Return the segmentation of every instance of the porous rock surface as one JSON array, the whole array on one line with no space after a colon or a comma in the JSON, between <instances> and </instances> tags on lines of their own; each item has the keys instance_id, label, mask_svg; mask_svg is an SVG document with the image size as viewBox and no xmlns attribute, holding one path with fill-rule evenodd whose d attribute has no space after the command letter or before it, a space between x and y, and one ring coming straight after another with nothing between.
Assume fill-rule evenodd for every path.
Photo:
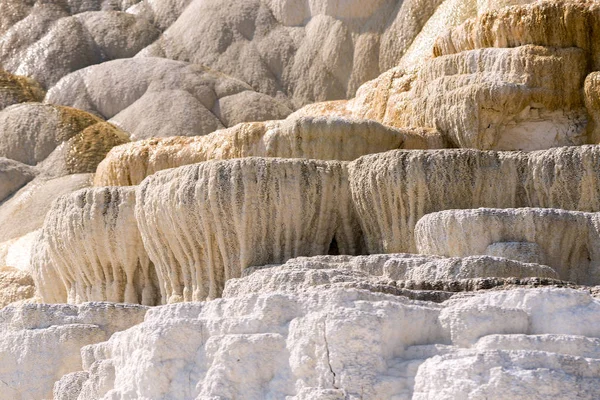
<instances>
[{"instance_id":1,"label":"porous rock surface","mask_svg":"<svg viewBox=\"0 0 600 400\"><path fill-rule=\"evenodd\" d=\"M0 376L2 383L0 398L4 400L47 399L52 398L52 394L54 382L67 373L80 370L83 366L80 350L84 346L106 340L115 332L126 329L143 321L147 308L139 305L120 305L105 303L88 303L77 306L67 305L28 304L12 305L0 310Z\"/></svg>"},{"instance_id":2,"label":"porous rock surface","mask_svg":"<svg viewBox=\"0 0 600 400\"><path fill-rule=\"evenodd\" d=\"M83 348L84 372L76 376L68 375L55 385L55 395L69 390L70 399L125 397L130 396L148 398L172 397L185 398L211 397L278 398L429 398L433 396L454 399L466 394L482 393L503 398L503 393L518 398L543 398L548 395L566 398L570 392L588 400L595 397L600 362L596 348L599 334L597 323L600 303L589 295L567 289L520 289L453 299L440 305L355 289L330 288L291 294L278 293L254 294L202 303L184 303L159 307L149 311L143 323L116 335L106 342ZM166 362L175 356L179 363ZM545 390L537 394L542 381ZM135 351L138 357L129 357Z\"/></svg>"},{"instance_id":3,"label":"porous rock surface","mask_svg":"<svg viewBox=\"0 0 600 400\"><path fill-rule=\"evenodd\" d=\"M599 165L600 149L596 146L573 146L526 153L520 152L486 152L465 149L420 151L394 151L362 157L348 165L352 195L370 253L405 252L415 252L414 228L421 217L432 212L450 209L469 209L477 207L506 208L531 207L555 208L593 212L600 212L600 198Z\"/></svg>"},{"instance_id":4,"label":"porous rock surface","mask_svg":"<svg viewBox=\"0 0 600 400\"><path fill-rule=\"evenodd\" d=\"M93 0L0 0L0 308L0 347L0 399L454 399L600 399L600 279L597 249L600 229L599 58L600 7L594 2L571 0Z\"/></svg>"},{"instance_id":5,"label":"porous rock surface","mask_svg":"<svg viewBox=\"0 0 600 400\"><path fill-rule=\"evenodd\" d=\"M136 139L178 135L189 136L204 135L221 128L232 126L244 121L259 121L285 118L291 111L286 104L264 94L257 93L246 83L200 65L160 58L131 58L108 62L82 69L63 78L47 93L45 102L75 107L103 117L130 134Z\"/></svg>"},{"instance_id":6,"label":"porous rock surface","mask_svg":"<svg viewBox=\"0 0 600 400\"><path fill-rule=\"evenodd\" d=\"M597 251L600 236L598 236L598 214L551 209L534 208L512 209L483 209L472 210L448 210L429 214L420 219L415 228L415 241L419 253L462 257L470 255L497 255L524 261L528 260L553 267L562 279L589 285L596 285L600 283L600 272Z\"/></svg>"},{"instance_id":7,"label":"porous rock surface","mask_svg":"<svg viewBox=\"0 0 600 400\"><path fill-rule=\"evenodd\" d=\"M163 302L196 301L219 296L226 280L239 276L246 267L281 262L297 256L327 254L334 243L337 250L344 254L360 254L363 246L360 230L351 200L345 164L341 162L294 159L252 158L213 161L162 171L148 177L141 183L137 192L136 216L145 247L156 268Z\"/></svg>"},{"instance_id":8,"label":"porous rock surface","mask_svg":"<svg viewBox=\"0 0 600 400\"><path fill-rule=\"evenodd\" d=\"M95 186L113 185L118 186L137 185L146 177L160 170L211 160L250 157L254 156L262 157L302 158L329 160L353 160L363 155L401 148L408 149L445 148L445 142L437 132L423 129L395 129L370 120L356 120L337 117L301 117L297 119L239 124L231 128L217 131L202 137L182 137L154 138L135 142L113 148L97 169L94 181Z\"/></svg>"},{"instance_id":9,"label":"porous rock surface","mask_svg":"<svg viewBox=\"0 0 600 400\"><path fill-rule=\"evenodd\" d=\"M47 251L45 246L40 246L39 251L48 253L50 266L54 268L60 280L53 279L41 269L48 268L43 259L44 255L36 256L43 258L34 264L36 283L43 301L50 302L54 299L43 294L51 289L45 288L65 285L68 303L79 303L87 301L107 301L151 305L160 303L156 274L144 248L134 215L135 203L135 190L131 188L115 188L83 189L59 198L54 202L45 219L41 234L47 243Z\"/></svg>"}]
</instances>

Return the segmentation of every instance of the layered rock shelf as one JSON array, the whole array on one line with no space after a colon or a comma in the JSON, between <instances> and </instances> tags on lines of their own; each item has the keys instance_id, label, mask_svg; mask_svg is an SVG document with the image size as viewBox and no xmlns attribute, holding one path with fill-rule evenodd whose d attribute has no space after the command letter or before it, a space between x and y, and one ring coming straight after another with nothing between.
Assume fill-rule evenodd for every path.
<instances>
[{"instance_id":1,"label":"layered rock shelf","mask_svg":"<svg viewBox=\"0 0 600 400\"><path fill-rule=\"evenodd\" d=\"M0 400L190 399L211 400L588 399L600 399L600 7L595 1L563 0L163 0L0 0Z\"/></svg>"}]
</instances>

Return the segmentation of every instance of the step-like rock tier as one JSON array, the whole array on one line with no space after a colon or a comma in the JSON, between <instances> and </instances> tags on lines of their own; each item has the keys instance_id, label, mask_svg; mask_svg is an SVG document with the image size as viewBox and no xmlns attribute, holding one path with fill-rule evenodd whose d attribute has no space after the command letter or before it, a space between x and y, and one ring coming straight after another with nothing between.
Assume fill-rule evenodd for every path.
<instances>
[{"instance_id":1,"label":"step-like rock tier","mask_svg":"<svg viewBox=\"0 0 600 400\"><path fill-rule=\"evenodd\" d=\"M302 117L297 119L239 124L231 128L217 131L206 136L184 137L154 138L136 142L114 148L97 168L94 182L95 186L116 186L137 185L147 176L161 170L216 159L227 159L249 157L272 157L351 161L363 155L396 149L414 149L445 148L445 142L437 132L423 129L396 129L371 120L352 120L336 117Z\"/></svg>"},{"instance_id":2,"label":"step-like rock tier","mask_svg":"<svg viewBox=\"0 0 600 400\"><path fill-rule=\"evenodd\" d=\"M419 253L440 255L452 257L463 257L471 255L495 255L548 265L558 272L561 279L588 285L600 285L600 256L598 249L600 244L599 225L599 214L551 209L528 208L518 209L481 209L473 210L448 210L429 214L420 219L415 228L415 242Z\"/></svg>"},{"instance_id":3,"label":"step-like rock tier","mask_svg":"<svg viewBox=\"0 0 600 400\"><path fill-rule=\"evenodd\" d=\"M429 213L450 209L468 209L480 207L501 208L537 207L596 212L600 211L600 148L593 146L566 147L528 153L514 152L485 152L467 149L428 151L395 151L361 157L349 165L352 195L365 237L369 253L416 252L414 237L414 228L420 218Z\"/></svg>"},{"instance_id":4,"label":"step-like rock tier","mask_svg":"<svg viewBox=\"0 0 600 400\"><path fill-rule=\"evenodd\" d=\"M343 254L357 254L363 251L362 236L350 195L345 164L340 162L293 159L246 158L226 161L212 161L159 172L146 178L139 187L137 194L136 215L146 250L156 266L163 302L197 301L220 296L226 280L239 276L246 267L282 262L294 257L324 254L334 251Z\"/></svg>"},{"instance_id":5,"label":"step-like rock tier","mask_svg":"<svg viewBox=\"0 0 600 400\"><path fill-rule=\"evenodd\" d=\"M598 349L600 302L584 292L567 289L522 289L480 293L466 297L456 297L440 305L362 290L336 287L293 293L252 294L202 303L173 304L149 310L143 323L111 337L107 342L84 347L84 371L65 376L55 385L55 396L71 393L70 399L101 398L106 395L154 398L242 397L246 399L282 398L299 399L330 398L435 398L453 399L482 394L491 398L524 398L541 399L546 397L592 399L596 397L600 364Z\"/></svg>"},{"instance_id":6,"label":"step-like rock tier","mask_svg":"<svg viewBox=\"0 0 600 400\"><path fill-rule=\"evenodd\" d=\"M34 268L54 268L58 273L60 281L50 281L48 276L41 271L34 276L43 280L37 282L38 287L65 284L68 302L77 303L88 301L102 301L123 302L150 305L160 304L160 293L154 268L144 248L135 217L135 189L123 187L121 188L99 188L83 189L72 194L61 197L54 202L47 216L42 229L43 239L47 241L47 249L39 248L49 255L50 265L44 263L43 254L40 266L34 264ZM52 289L41 289L41 294Z\"/></svg>"},{"instance_id":7,"label":"step-like rock tier","mask_svg":"<svg viewBox=\"0 0 600 400\"><path fill-rule=\"evenodd\" d=\"M143 321L147 307L136 305L122 305L103 303L87 303L77 306L69 305L25 304L8 306L0 310L0 358L2 362L0 369L0 379L3 385L0 395L1 400L28 399L52 399L53 386L56 381L66 374L83 369L81 350L83 346L108 340L113 333L126 329Z\"/></svg>"}]
</instances>

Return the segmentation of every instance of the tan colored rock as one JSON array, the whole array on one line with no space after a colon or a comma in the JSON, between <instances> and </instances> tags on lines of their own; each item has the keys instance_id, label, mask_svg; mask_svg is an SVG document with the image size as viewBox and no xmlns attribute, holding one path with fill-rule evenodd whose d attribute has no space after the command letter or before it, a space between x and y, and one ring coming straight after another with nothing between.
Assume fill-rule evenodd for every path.
<instances>
[{"instance_id":1,"label":"tan colored rock","mask_svg":"<svg viewBox=\"0 0 600 400\"><path fill-rule=\"evenodd\" d=\"M22 76L13 75L1 69L0 70L0 110L1 110L13 104L28 102L35 102L42 101L45 95L44 89L36 82L32 79Z\"/></svg>"},{"instance_id":2,"label":"tan colored rock","mask_svg":"<svg viewBox=\"0 0 600 400\"><path fill-rule=\"evenodd\" d=\"M362 239L348 187L345 164L332 161L281 159L245 158L226 161L211 161L159 172L146 178L139 187L137 193L136 216L145 247L157 270L163 302L198 301L219 296L226 281L239 276L246 267L282 262L292 257L325 254L332 250L345 254L356 254L362 252Z\"/></svg>"},{"instance_id":3,"label":"tan colored rock","mask_svg":"<svg viewBox=\"0 0 600 400\"><path fill-rule=\"evenodd\" d=\"M467 209L479 207L505 208L528 207L558 208L591 212L600 212L600 146L580 146L576 147L565 147L528 153L514 152L486 152L471 150L393 151L375 155L364 156L351 163L349 167L352 193L370 253L416 252L413 237L413 228L421 217L432 212L450 209Z\"/></svg>"},{"instance_id":4,"label":"tan colored rock","mask_svg":"<svg viewBox=\"0 0 600 400\"><path fill-rule=\"evenodd\" d=\"M86 128L103 121L96 116L83 111L68 107L49 105L38 103L27 103L13 106L0 111L0 155L29 165L35 165L48 157L57 146L79 134Z\"/></svg>"},{"instance_id":5,"label":"tan colored rock","mask_svg":"<svg viewBox=\"0 0 600 400\"><path fill-rule=\"evenodd\" d=\"M174 137L149 139L114 148L98 167L94 182L95 186L121 186L138 184L147 176L160 170L210 160L240 158L254 156L266 157L303 158L330 160L353 160L365 154L375 153L400 148L411 149L445 147L441 136L423 129L394 129L369 120L351 120L331 117L325 118L304 117L298 119L240 124L225 130L220 130L202 137Z\"/></svg>"},{"instance_id":6,"label":"tan colored rock","mask_svg":"<svg viewBox=\"0 0 600 400\"><path fill-rule=\"evenodd\" d=\"M38 167L46 174L54 176L60 176L72 174L87 173L94 173L99 163L104 160L106 156L113 147L130 142L128 134L108 122L101 122L88 127L62 144L49 155Z\"/></svg>"},{"instance_id":7,"label":"tan colored rock","mask_svg":"<svg viewBox=\"0 0 600 400\"><path fill-rule=\"evenodd\" d=\"M144 248L134 215L135 199L135 188L95 188L81 190L56 200L46 217L42 231L42 239L48 242L47 250L51 264L36 263L35 268L54 268L65 286L69 303L79 303L87 301L101 301L122 302L152 305L160 303L154 268ZM58 286L61 282L50 281L40 269L35 275L41 295L54 290L42 286ZM58 297L53 294L49 300ZM40 250L44 251L43 245Z\"/></svg>"},{"instance_id":8,"label":"tan colored rock","mask_svg":"<svg viewBox=\"0 0 600 400\"><path fill-rule=\"evenodd\" d=\"M56 303L68 303L67 289L67 285L59 271L56 267L51 257L47 230L39 229L36 233L36 238L31 250L31 273L35 284L37 296L45 303L51 304Z\"/></svg>"},{"instance_id":9,"label":"tan colored rock","mask_svg":"<svg viewBox=\"0 0 600 400\"><path fill-rule=\"evenodd\" d=\"M561 1L540 1L530 4L510 7L495 11L481 14L478 18L469 20L463 24L440 35L435 43L434 52L436 56L458 53L467 50L490 47L514 47L530 44L560 48L576 47L581 49L585 52L588 63L587 67L591 69L598 69L600 65L600 55L598 38L600 34L600 8L595 2Z\"/></svg>"},{"instance_id":10,"label":"tan colored rock","mask_svg":"<svg viewBox=\"0 0 600 400\"><path fill-rule=\"evenodd\" d=\"M4 201L7 198L14 193L20 188L33 179L38 173L36 169L32 167L4 157L0 157L0 202Z\"/></svg>"},{"instance_id":11,"label":"tan colored rock","mask_svg":"<svg viewBox=\"0 0 600 400\"><path fill-rule=\"evenodd\" d=\"M593 221L599 218L597 214L553 209L528 208L510 209L492 209L482 208L473 210L447 210L426 215L420 219L415 228L415 241L419 253L441 255L449 257L463 257L473 255L498 255L504 257L517 259L521 257L530 258L534 256L541 259L534 261L548 265L558 272L560 279L588 285L600 285L600 254L597 250L600 246L600 236ZM502 249L499 244L504 244Z\"/></svg>"},{"instance_id":12,"label":"tan colored rock","mask_svg":"<svg viewBox=\"0 0 600 400\"><path fill-rule=\"evenodd\" d=\"M585 80L584 91L584 96L586 108L589 116L588 131L589 143L600 143L600 72L593 72L587 76Z\"/></svg>"},{"instance_id":13,"label":"tan colored rock","mask_svg":"<svg viewBox=\"0 0 600 400\"><path fill-rule=\"evenodd\" d=\"M11 303L32 298L35 294L35 288L33 279L29 274L12 267L8 267L0 267L0 309Z\"/></svg>"}]
</instances>

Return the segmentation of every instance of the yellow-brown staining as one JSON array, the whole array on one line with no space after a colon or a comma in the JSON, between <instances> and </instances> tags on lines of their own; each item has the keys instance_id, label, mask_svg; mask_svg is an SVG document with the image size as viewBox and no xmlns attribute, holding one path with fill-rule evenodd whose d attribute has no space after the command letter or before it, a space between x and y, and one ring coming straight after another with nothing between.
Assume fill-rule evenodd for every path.
<instances>
[{"instance_id":1,"label":"yellow-brown staining","mask_svg":"<svg viewBox=\"0 0 600 400\"><path fill-rule=\"evenodd\" d=\"M3 108L13 104L28 102L41 102L45 96L45 91L40 84L32 79L22 76L15 75L0 69L0 108Z\"/></svg>"},{"instance_id":2,"label":"yellow-brown staining","mask_svg":"<svg viewBox=\"0 0 600 400\"><path fill-rule=\"evenodd\" d=\"M75 108L64 106L53 106L59 114L60 124L57 135L57 139L61 141L66 141L91 126L103 122L102 119L94 115Z\"/></svg>"},{"instance_id":3,"label":"yellow-brown staining","mask_svg":"<svg viewBox=\"0 0 600 400\"><path fill-rule=\"evenodd\" d=\"M106 156L113 147L130 142L127 134L108 122L100 122L86 128L81 132L70 139L67 143L66 162L68 174L83 173L91 173L95 172L97 166Z\"/></svg>"}]
</instances>

